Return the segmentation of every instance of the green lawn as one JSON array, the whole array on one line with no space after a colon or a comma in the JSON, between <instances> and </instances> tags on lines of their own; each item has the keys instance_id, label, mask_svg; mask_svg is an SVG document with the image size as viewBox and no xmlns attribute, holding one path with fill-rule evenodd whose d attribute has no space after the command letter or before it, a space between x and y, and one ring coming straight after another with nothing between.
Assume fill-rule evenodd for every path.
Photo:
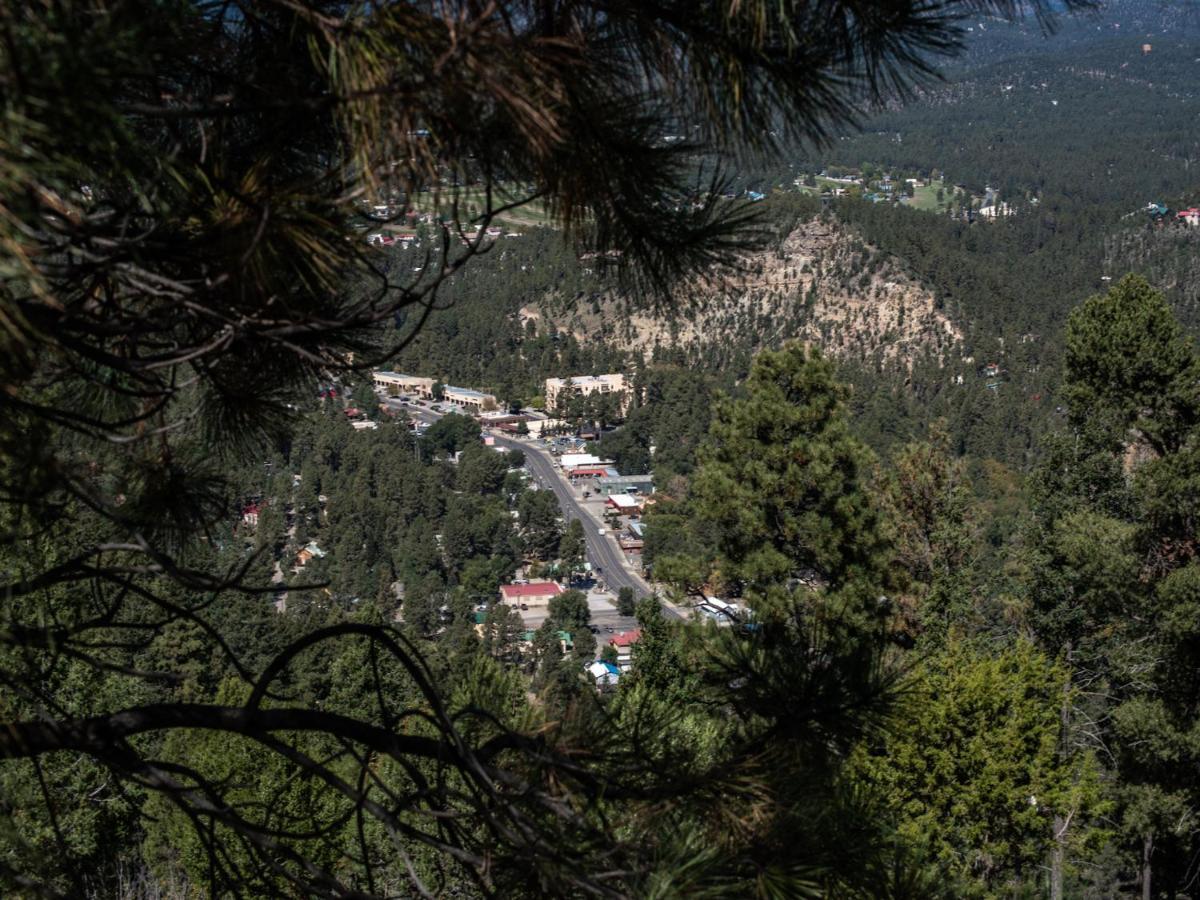
<instances>
[{"instance_id":1,"label":"green lawn","mask_svg":"<svg viewBox=\"0 0 1200 900\"><path fill-rule=\"evenodd\" d=\"M449 215L457 199L459 219L467 221L480 213L485 206L486 193L481 187L466 187L455 190L448 189L436 195L432 193L419 194L415 199L414 208L420 211L434 211ZM503 227L534 227L549 223L549 217L543 203L535 200L498 215L494 222ZM493 191L492 206L502 206L521 198L519 194L509 193L503 187Z\"/></svg>"},{"instance_id":2,"label":"green lawn","mask_svg":"<svg viewBox=\"0 0 1200 900\"><path fill-rule=\"evenodd\" d=\"M939 205L937 198L937 192L939 188L944 188L944 182L939 181L930 183L915 189L914 195L909 204L912 208L930 211L939 211ZM952 186L946 196L947 197L954 195Z\"/></svg>"}]
</instances>

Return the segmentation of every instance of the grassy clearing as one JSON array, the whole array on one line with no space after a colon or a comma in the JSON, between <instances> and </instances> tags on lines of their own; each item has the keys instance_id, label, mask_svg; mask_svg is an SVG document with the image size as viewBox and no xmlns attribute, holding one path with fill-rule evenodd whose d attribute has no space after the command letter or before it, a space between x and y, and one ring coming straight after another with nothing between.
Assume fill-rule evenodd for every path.
<instances>
[{"instance_id":1,"label":"grassy clearing","mask_svg":"<svg viewBox=\"0 0 1200 900\"><path fill-rule=\"evenodd\" d=\"M415 198L414 208L422 212L435 212L445 215L451 215L456 201L458 217L466 223L482 212L486 205L486 191L479 187L464 187L436 193L424 193ZM542 201L535 200L498 215L494 223L502 227L532 227L549 224L550 218ZM523 195L508 192L502 187L493 191L492 200L493 206L503 206L520 199Z\"/></svg>"},{"instance_id":2,"label":"grassy clearing","mask_svg":"<svg viewBox=\"0 0 1200 900\"><path fill-rule=\"evenodd\" d=\"M939 211L945 203L939 204L937 197L938 190L945 188L943 181L929 183L922 187L916 188L909 205L914 208L929 211ZM949 197L953 195L953 187L944 196Z\"/></svg>"}]
</instances>

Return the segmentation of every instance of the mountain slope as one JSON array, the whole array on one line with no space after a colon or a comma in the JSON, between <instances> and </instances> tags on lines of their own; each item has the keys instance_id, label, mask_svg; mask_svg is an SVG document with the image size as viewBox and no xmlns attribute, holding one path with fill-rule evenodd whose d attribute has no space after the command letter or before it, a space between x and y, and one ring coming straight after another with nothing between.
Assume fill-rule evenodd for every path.
<instances>
[{"instance_id":1,"label":"mountain slope","mask_svg":"<svg viewBox=\"0 0 1200 900\"><path fill-rule=\"evenodd\" d=\"M522 324L531 320L571 332L583 344L605 343L652 358L656 348L683 350L717 363L736 351L753 351L795 339L813 343L831 355L844 359L910 365L916 356L932 355L943 360L963 334L940 309L933 294L905 272L899 261L862 242L853 231L830 217L815 217L798 225L777 248L748 255L736 275L696 277L678 290L675 303L663 309L638 308L621 296L585 297L568 304L555 297L521 307Z\"/></svg>"}]
</instances>

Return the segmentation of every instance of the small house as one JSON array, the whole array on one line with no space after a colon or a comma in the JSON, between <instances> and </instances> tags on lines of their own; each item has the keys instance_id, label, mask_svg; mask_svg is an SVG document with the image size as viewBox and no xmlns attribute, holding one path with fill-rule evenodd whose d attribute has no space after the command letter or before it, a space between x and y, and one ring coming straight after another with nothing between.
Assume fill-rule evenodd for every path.
<instances>
[{"instance_id":1,"label":"small house","mask_svg":"<svg viewBox=\"0 0 1200 900\"><path fill-rule=\"evenodd\" d=\"M312 541L299 551L297 555L297 566L302 567L315 558L323 558L327 555L325 551L321 549L315 541Z\"/></svg>"},{"instance_id":2,"label":"small house","mask_svg":"<svg viewBox=\"0 0 1200 900\"><path fill-rule=\"evenodd\" d=\"M632 654L633 648L640 639L641 629L636 628L616 635L609 640L609 645L616 649L618 660L617 665L622 672L627 671L632 665Z\"/></svg>"},{"instance_id":3,"label":"small house","mask_svg":"<svg viewBox=\"0 0 1200 900\"><path fill-rule=\"evenodd\" d=\"M588 665L586 670L595 683L598 689L614 686L619 682L620 670L615 664L597 660Z\"/></svg>"},{"instance_id":4,"label":"small house","mask_svg":"<svg viewBox=\"0 0 1200 900\"><path fill-rule=\"evenodd\" d=\"M261 510L261 506L257 503L251 503L243 508L242 515L242 521L246 524L252 527L257 527Z\"/></svg>"}]
</instances>

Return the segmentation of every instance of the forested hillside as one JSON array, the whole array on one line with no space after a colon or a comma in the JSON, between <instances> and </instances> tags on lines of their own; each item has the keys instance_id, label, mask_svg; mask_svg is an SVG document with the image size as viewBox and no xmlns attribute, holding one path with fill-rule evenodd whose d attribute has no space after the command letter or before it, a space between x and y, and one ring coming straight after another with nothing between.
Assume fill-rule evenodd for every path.
<instances>
[{"instance_id":1,"label":"forested hillside","mask_svg":"<svg viewBox=\"0 0 1200 900\"><path fill-rule=\"evenodd\" d=\"M754 174L754 165L738 164L738 183L772 193L760 206L773 234L759 268L766 286L731 292L723 280L694 280L666 307L607 285L593 266L547 246L536 232L501 242L488 287L452 294L457 312L436 315L424 348L401 354L399 365L468 380L517 398L536 396L541 377L657 360L744 379L754 350L795 338L814 340L845 365L846 379L860 386L861 431L878 447L922 433L929 423L944 418L959 449L1025 468L1035 457L1038 437L1055 423L1062 332L1069 310L1128 271L1143 273L1166 295L1187 327L1197 326L1194 268L1197 233L1183 228L1155 229L1142 210L1151 199L1177 206L1200 205L1200 96L1194 78L1197 23L1183 9L1130 1L1066 22L1049 38L1028 22L1016 26L987 18L971 24L967 54L935 83L823 146L793 150L786 165ZM934 172L979 194L992 187L1012 214L988 221L954 218L900 205L837 198L824 211L791 184L796 175L829 166L855 168L865 164L928 178ZM1002 383L981 373L991 364L1002 372ZM805 216L820 218L821 226L798 227ZM888 294L898 289L907 299L897 303ZM507 334L502 352L492 337Z\"/></svg>"},{"instance_id":2,"label":"forested hillside","mask_svg":"<svg viewBox=\"0 0 1200 900\"><path fill-rule=\"evenodd\" d=\"M0 895L132 900L334 897L952 900L1200 899L1200 208L1200 32L1185 10L1147 0L845 3L341 0L62 0L0 6Z\"/></svg>"}]
</instances>

